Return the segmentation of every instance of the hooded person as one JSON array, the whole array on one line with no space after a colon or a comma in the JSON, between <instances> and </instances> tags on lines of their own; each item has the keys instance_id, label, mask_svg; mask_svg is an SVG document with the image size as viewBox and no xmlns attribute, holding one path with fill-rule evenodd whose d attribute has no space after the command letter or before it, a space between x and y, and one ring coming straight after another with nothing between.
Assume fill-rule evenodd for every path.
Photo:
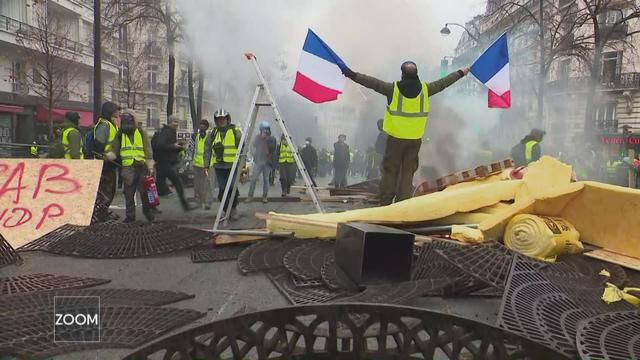
<instances>
[{"instance_id":1,"label":"hooded person","mask_svg":"<svg viewBox=\"0 0 640 360\"><path fill-rule=\"evenodd\" d=\"M516 166L526 166L530 163L539 159L541 155L541 148L540 143L543 139L546 133L546 132L540 129L535 128L517 144L511 149L511 156Z\"/></svg>"},{"instance_id":2,"label":"hooded person","mask_svg":"<svg viewBox=\"0 0 640 360\"><path fill-rule=\"evenodd\" d=\"M105 160L102 170L96 203L95 216L99 221L106 221L108 218L108 209L112 202L115 195L116 187L116 177L117 165L115 162L117 156L112 150L112 145L118 133L118 123L120 119L121 108L116 104L112 102L105 102L102 106L100 116L97 123L94 128L93 135L92 151L96 158L101 158Z\"/></svg>"},{"instance_id":3,"label":"hooded person","mask_svg":"<svg viewBox=\"0 0 640 360\"><path fill-rule=\"evenodd\" d=\"M445 89L463 77L469 72L468 68L462 69L450 74L439 80L429 83L420 81L417 65L411 61L405 61L401 66L401 81L387 82L353 71L345 66L342 70L344 75L360 85L371 89L385 96L387 100L387 105L384 116L383 129L388 136L385 146L385 150L382 162L382 176L380 190L380 205L390 205L394 201L401 201L413 196L413 176L419 165L419 153L428 118L429 106L429 98Z\"/></svg>"},{"instance_id":4,"label":"hooded person","mask_svg":"<svg viewBox=\"0 0 640 360\"><path fill-rule=\"evenodd\" d=\"M83 159L82 146L82 137L79 128L79 123L80 115L76 112L66 112L62 126L61 142L64 148L64 159Z\"/></svg>"},{"instance_id":5,"label":"hooded person","mask_svg":"<svg viewBox=\"0 0 640 360\"><path fill-rule=\"evenodd\" d=\"M333 160L334 176L334 184L335 188L341 188L347 186L347 176L350 165L352 160L351 156L351 152L349 146L346 142L346 135L340 134L338 137L338 141L334 143L334 156Z\"/></svg>"},{"instance_id":6,"label":"hooded person","mask_svg":"<svg viewBox=\"0 0 640 360\"><path fill-rule=\"evenodd\" d=\"M125 199L126 211L125 223L134 222L136 217L135 195L139 192L142 202L142 207L143 213L147 220L151 222L154 218L149 200L144 188L144 178L149 175L153 175L154 164L153 155L150 141L145 131L142 131L137 125L135 121L135 115L132 111L126 110L121 113L121 128L112 144L112 151L120 157L121 161L121 176L123 180L123 190Z\"/></svg>"}]
</instances>

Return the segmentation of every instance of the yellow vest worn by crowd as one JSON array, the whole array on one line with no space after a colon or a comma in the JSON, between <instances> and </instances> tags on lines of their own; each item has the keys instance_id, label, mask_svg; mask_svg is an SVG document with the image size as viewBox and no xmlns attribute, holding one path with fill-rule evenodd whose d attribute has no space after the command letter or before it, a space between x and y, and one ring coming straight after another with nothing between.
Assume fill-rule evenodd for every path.
<instances>
[{"instance_id":1,"label":"yellow vest worn by crowd","mask_svg":"<svg viewBox=\"0 0 640 360\"><path fill-rule=\"evenodd\" d=\"M224 139L222 139L222 132L217 129L217 128L213 130L214 134L213 146L214 150L212 156L211 165L218 163L233 163L235 159L238 149L236 145L236 141L235 130L237 130L236 126L232 126L227 129L224 136ZM220 144L220 142L223 146L223 153L221 157L215 152L216 144Z\"/></svg>"},{"instance_id":2,"label":"yellow vest worn by crowd","mask_svg":"<svg viewBox=\"0 0 640 360\"><path fill-rule=\"evenodd\" d=\"M62 135L62 144L64 147L64 158L67 159L72 159L71 151L70 146L69 139L69 135L73 130L77 131L78 130L70 127L65 129L64 128ZM80 154L80 159L84 159L83 153L82 150L82 144L80 144L80 150L79 148Z\"/></svg>"},{"instance_id":3,"label":"yellow vest worn by crowd","mask_svg":"<svg viewBox=\"0 0 640 360\"><path fill-rule=\"evenodd\" d=\"M418 96L414 98L405 98L399 90L398 83L394 81L394 88L391 103L387 106L384 117L383 130L389 135L401 139L421 139L424 133L426 127L429 109L428 89L426 83L422 82L422 90Z\"/></svg>"},{"instance_id":4,"label":"yellow vest worn by crowd","mask_svg":"<svg viewBox=\"0 0 640 360\"><path fill-rule=\"evenodd\" d=\"M209 133L208 131L203 138L199 132L196 137L194 153L193 158L193 166L195 167L204 168L204 152L206 139ZM215 163L215 153L211 158L211 164Z\"/></svg>"},{"instance_id":5,"label":"yellow vest worn by crowd","mask_svg":"<svg viewBox=\"0 0 640 360\"><path fill-rule=\"evenodd\" d=\"M122 167L128 167L133 165L134 161L141 162L145 162L145 155L143 138L141 133L139 129L135 129L132 142L129 136L123 133L121 138L120 151L120 156L122 163Z\"/></svg>"},{"instance_id":6,"label":"yellow vest worn by crowd","mask_svg":"<svg viewBox=\"0 0 640 360\"><path fill-rule=\"evenodd\" d=\"M118 130L117 126L110 121L107 120L103 118L99 118L98 122L95 126L93 132L94 130L94 140L96 137L96 130L101 123L106 123L109 127L109 135L107 143L105 144L104 151L105 153L111 150L113 141L117 135Z\"/></svg>"},{"instance_id":7,"label":"yellow vest worn by crowd","mask_svg":"<svg viewBox=\"0 0 640 360\"><path fill-rule=\"evenodd\" d=\"M528 165L532 160L532 150L535 145L539 143L538 142L534 140L529 140L525 145L525 160Z\"/></svg>"},{"instance_id":8,"label":"yellow vest worn by crowd","mask_svg":"<svg viewBox=\"0 0 640 360\"><path fill-rule=\"evenodd\" d=\"M38 156L39 152L38 147L36 144L33 144L30 148L30 152L34 157Z\"/></svg>"},{"instance_id":9,"label":"yellow vest worn by crowd","mask_svg":"<svg viewBox=\"0 0 640 360\"><path fill-rule=\"evenodd\" d=\"M280 148L279 157L279 161L278 161L280 164L285 163L294 163L295 161L294 156L293 158L293 153L289 145L285 143L281 143Z\"/></svg>"}]
</instances>

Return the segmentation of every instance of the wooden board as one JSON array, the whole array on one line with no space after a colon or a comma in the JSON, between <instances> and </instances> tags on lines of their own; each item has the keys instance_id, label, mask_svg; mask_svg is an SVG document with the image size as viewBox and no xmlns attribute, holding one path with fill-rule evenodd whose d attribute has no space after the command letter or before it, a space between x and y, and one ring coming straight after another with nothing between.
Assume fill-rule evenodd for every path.
<instances>
[{"instance_id":1,"label":"wooden board","mask_svg":"<svg viewBox=\"0 0 640 360\"><path fill-rule=\"evenodd\" d=\"M635 270L640 271L640 259L632 257L627 256L613 252L606 249L599 249L590 252L584 253L584 255L593 258L616 264L631 269Z\"/></svg>"},{"instance_id":2,"label":"wooden board","mask_svg":"<svg viewBox=\"0 0 640 360\"><path fill-rule=\"evenodd\" d=\"M233 235L219 234L221 235L216 235L214 241L215 245L229 244L247 242L251 241L266 240L268 237L260 236L238 235Z\"/></svg>"},{"instance_id":3,"label":"wooden board","mask_svg":"<svg viewBox=\"0 0 640 360\"><path fill-rule=\"evenodd\" d=\"M15 249L65 224L82 225L89 225L93 210L103 162L99 160L28 159L0 159L0 219L0 232Z\"/></svg>"}]
</instances>

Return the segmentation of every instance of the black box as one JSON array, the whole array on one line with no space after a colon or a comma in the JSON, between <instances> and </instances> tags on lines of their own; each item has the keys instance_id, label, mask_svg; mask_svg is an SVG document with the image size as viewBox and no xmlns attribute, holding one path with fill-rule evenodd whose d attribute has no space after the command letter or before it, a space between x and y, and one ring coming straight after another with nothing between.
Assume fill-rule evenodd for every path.
<instances>
[{"instance_id":1,"label":"black box","mask_svg":"<svg viewBox=\"0 0 640 360\"><path fill-rule=\"evenodd\" d=\"M336 264L358 285L369 285L407 281L411 280L411 274L415 234L379 225L355 223L338 223L335 251Z\"/></svg>"}]
</instances>

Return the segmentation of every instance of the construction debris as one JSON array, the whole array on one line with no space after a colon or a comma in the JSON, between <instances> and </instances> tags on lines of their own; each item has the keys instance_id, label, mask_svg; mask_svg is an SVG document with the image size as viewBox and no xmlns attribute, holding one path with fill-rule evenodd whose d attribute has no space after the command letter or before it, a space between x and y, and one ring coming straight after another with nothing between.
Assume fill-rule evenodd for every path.
<instances>
[{"instance_id":1,"label":"construction debris","mask_svg":"<svg viewBox=\"0 0 640 360\"><path fill-rule=\"evenodd\" d=\"M527 256L546 261L554 261L558 255L567 253L572 254L583 252L584 248L582 244L579 240L579 234L575 228L568 222L561 218L531 215L527 214L522 214L514 216L507 226L504 235L504 242L507 247Z\"/></svg>"},{"instance_id":2,"label":"construction debris","mask_svg":"<svg viewBox=\"0 0 640 360\"><path fill-rule=\"evenodd\" d=\"M4 237L0 233L0 267L2 267L11 264L22 264L22 259L19 254L17 254L15 250Z\"/></svg>"}]
</instances>

